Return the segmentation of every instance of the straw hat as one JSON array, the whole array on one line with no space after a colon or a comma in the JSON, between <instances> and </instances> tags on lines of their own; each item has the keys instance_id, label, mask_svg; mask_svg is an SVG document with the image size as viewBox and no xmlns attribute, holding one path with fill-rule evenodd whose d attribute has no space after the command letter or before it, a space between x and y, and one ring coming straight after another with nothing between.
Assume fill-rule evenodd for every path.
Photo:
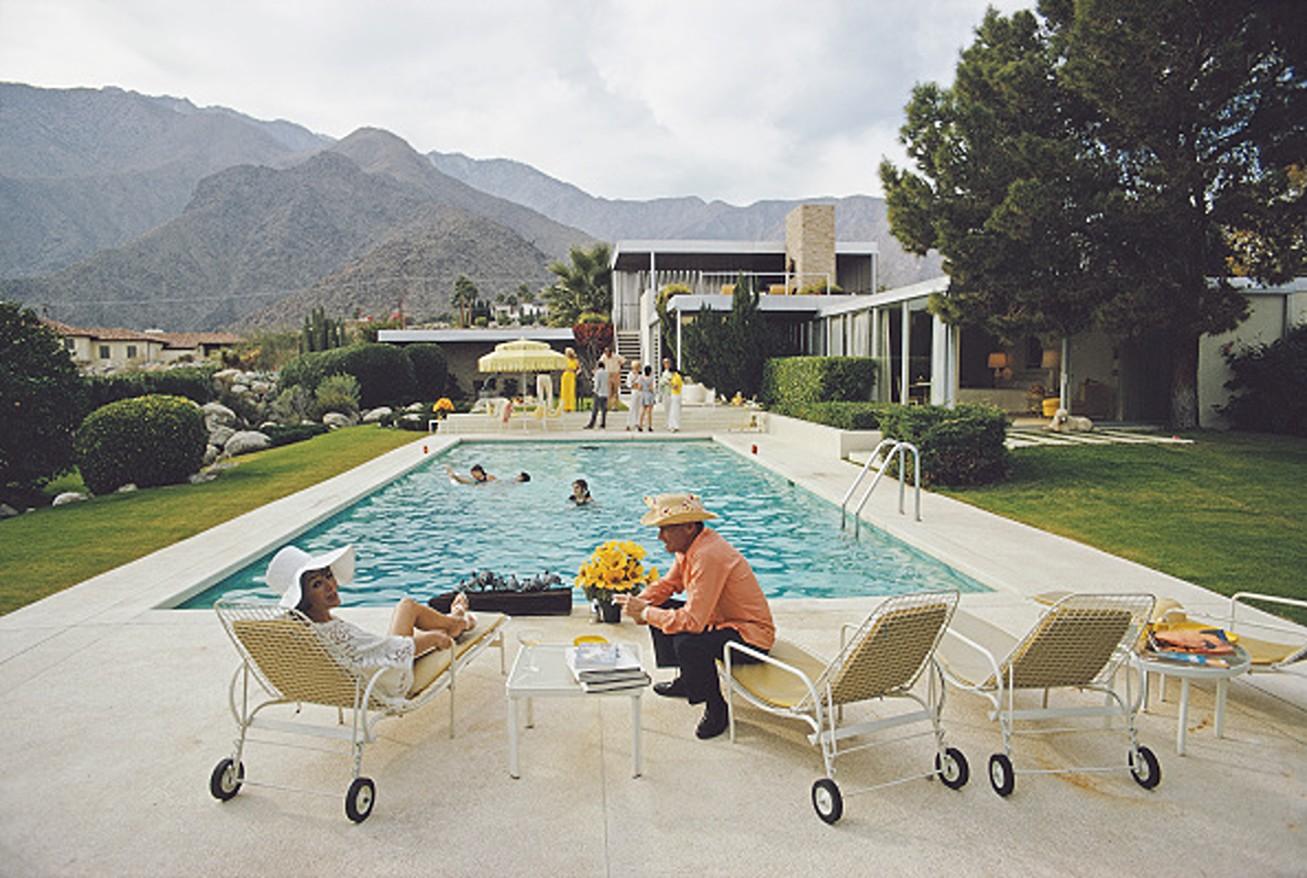
<instances>
[{"instance_id":1,"label":"straw hat","mask_svg":"<svg viewBox=\"0 0 1307 878\"><path fill-rule=\"evenodd\" d=\"M643 497L648 510L641 519L641 525L660 526L710 520L719 517L704 508L701 498L697 495L686 493L670 493Z\"/></svg>"},{"instance_id":2,"label":"straw hat","mask_svg":"<svg viewBox=\"0 0 1307 878\"><path fill-rule=\"evenodd\" d=\"M282 547L270 562L265 575L265 583L272 589L282 594L279 602L282 607L295 608L302 598L301 580L306 572L330 567L338 585L347 585L353 581L355 566L355 553L352 544L315 556L293 546Z\"/></svg>"}]
</instances>

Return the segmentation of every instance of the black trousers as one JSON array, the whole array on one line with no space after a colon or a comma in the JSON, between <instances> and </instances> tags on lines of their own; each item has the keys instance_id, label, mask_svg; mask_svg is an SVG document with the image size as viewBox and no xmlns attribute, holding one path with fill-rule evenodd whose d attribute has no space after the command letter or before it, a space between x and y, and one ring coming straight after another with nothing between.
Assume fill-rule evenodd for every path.
<instances>
[{"instance_id":1,"label":"black trousers","mask_svg":"<svg viewBox=\"0 0 1307 878\"><path fill-rule=\"evenodd\" d=\"M608 403L608 397L595 395L593 398L593 404L592 411L587 428L592 428L595 424L596 416L600 416L600 428L606 428L606 418Z\"/></svg>"},{"instance_id":2,"label":"black trousers","mask_svg":"<svg viewBox=\"0 0 1307 878\"><path fill-rule=\"evenodd\" d=\"M767 651L745 641L736 629L722 628L696 633L666 634L654 626L649 625L657 667L678 667L690 704L723 702L715 661L724 657L725 644L732 641L747 645L762 652ZM737 652L732 659L733 663L757 663L757 659ZM684 601L673 599L663 603L661 607L673 609L684 606Z\"/></svg>"}]
</instances>

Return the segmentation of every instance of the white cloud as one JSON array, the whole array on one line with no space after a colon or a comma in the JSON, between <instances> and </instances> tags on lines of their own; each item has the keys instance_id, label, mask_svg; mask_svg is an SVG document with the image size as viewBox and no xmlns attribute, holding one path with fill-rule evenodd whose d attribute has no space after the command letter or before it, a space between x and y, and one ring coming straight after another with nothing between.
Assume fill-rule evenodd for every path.
<instances>
[{"instance_id":1,"label":"white cloud","mask_svg":"<svg viewBox=\"0 0 1307 878\"><path fill-rule=\"evenodd\" d=\"M711 2L680 0L539 0L535 2L332 2L268 4L251 0L195 4L146 0L0 0L0 79L58 87L112 85L226 106L263 118L286 118L338 138L365 124L391 129L418 148L514 158L609 198L693 194L745 203L764 198L879 191L875 168L883 154L902 161L895 134L913 83L949 79L959 51L982 16L987 0L920 0L910 4L842 0ZM1000 9L1030 5L1006 0Z\"/></svg>"}]
</instances>

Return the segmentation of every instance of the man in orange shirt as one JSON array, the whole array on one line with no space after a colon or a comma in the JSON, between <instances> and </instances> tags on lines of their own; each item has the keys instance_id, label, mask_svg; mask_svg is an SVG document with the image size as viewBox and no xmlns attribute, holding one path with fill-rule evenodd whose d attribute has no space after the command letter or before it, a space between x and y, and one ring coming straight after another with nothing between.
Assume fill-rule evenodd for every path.
<instances>
[{"instance_id":1,"label":"man in orange shirt","mask_svg":"<svg viewBox=\"0 0 1307 878\"><path fill-rule=\"evenodd\" d=\"M649 509L640 523L659 527L659 539L676 559L667 575L635 596L616 597L637 622L649 623L658 667L679 667L680 675L672 681L656 684L655 693L670 697L684 697L692 704L706 704L705 711L696 729L697 738L713 738L727 729L727 706L720 689L716 665L728 641L740 642L763 652L769 651L775 640L775 628L768 604L748 563L736 549L703 522L718 517L704 508L701 499L695 494L666 494L644 499ZM672 599L671 594L685 591L685 601Z\"/></svg>"}]
</instances>

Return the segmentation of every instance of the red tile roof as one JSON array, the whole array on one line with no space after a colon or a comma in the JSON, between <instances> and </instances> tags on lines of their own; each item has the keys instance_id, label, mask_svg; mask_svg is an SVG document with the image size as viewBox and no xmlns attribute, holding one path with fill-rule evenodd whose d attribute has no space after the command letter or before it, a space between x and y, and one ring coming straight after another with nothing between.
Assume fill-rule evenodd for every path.
<instances>
[{"instance_id":1,"label":"red tile roof","mask_svg":"<svg viewBox=\"0 0 1307 878\"><path fill-rule=\"evenodd\" d=\"M202 344L215 345L225 345L236 344L243 340L240 336L225 332L206 332L172 333L153 331L146 332L123 328L86 328L76 327L48 318L41 318L42 322L49 326L61 335L87 337L97 340L110 341L151 341L160 343L169 348L182 349L196 348Z\"/></svg>"}]
</instances>

